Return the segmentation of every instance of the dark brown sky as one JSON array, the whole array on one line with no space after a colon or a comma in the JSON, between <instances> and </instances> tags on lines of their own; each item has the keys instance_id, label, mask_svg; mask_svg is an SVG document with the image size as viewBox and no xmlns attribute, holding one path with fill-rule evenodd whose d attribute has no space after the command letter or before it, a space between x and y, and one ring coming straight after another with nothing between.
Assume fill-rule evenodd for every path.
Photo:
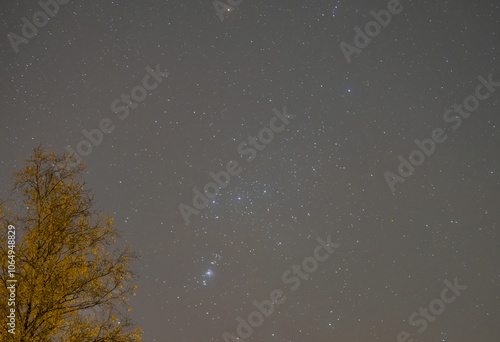
<instances>
[{"instance_id":1,"label":"dark brown sky","mask_svg":"<svg viewBox=\"0 0 500 342\"><path fill-rule=\"evenodd\" d=\"M10 174L20 168L38 143L57 152L80 147L87 167L86 179L104 213L114 216L125 240L144 256L135 266L141 277L137 294L131 302L133 319L145 330L145 341L167 342L224 341L223 334L238 336L239 317L246 321L256 307L252 302L268 300L275 289L284 292L267 318L260 312L263 322L249 333L240 328L240 341L314 342L398 341L398 334L405 331L417 341L469 342L499 340L500 299L499 236L499 85L482 86L476 108L465 114L453 111L453 104L473 106L480 77L500 82L498 71L500 7L497 1L402 1L386 26L347 61L339 45L343 42L355 48L355 26L363 30L373 18L369 11L387 10L388 1L242 1L220 20L211 1L73 1L60 5L59 11L15 52L7 34L22 36L22 16L31 20L40 7L36 1L1 1L0 80L2 107L0 131L0 185L4 196L11 185ZM446 136L404 182L397 182L393 193L383 175L387 171L398 175L399 156L408 161L417 140L431 139L435 128L441 128ZM227 172L227 163L234 160L241 168L207 205L196 209L192 203L194 191L213 181L209 173ZM467 288L442 308L442 291L456 280ZM330 252L324 246L316 255L329 257L314 267L316 245L329 236L339 246ZM199 211L186 221L178 208L181 203ZM281 127L284 106L290 118L279 133L269 129ZM299 279L304 269L316 268L307 279ZM109 133L96 133L100 125L114 129ZM96 144L90 143L83 130L91 133ZM459 116L462 125L452 130Z\"/></svg>"}]
</instances>

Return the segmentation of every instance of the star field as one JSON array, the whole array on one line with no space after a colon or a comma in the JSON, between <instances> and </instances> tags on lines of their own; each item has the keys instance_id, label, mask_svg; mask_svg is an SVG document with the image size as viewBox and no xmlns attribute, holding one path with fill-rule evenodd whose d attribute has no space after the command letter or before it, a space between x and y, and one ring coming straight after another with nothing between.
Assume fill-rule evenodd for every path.
<instances>
[{"instance_id":1,"label":"star field","mask_svg":"<svg viewBox=\"0 0 500 342\"><path fill-rule=\"evenodd\" d=\"M488 96L455 132L443 120L443 113L475 92L479 76L500 82L498 67L500 5L494 1L400 1L402 10L348 62L339 45L344 42L355 47L355 26L363 30L373 18L369 11L388 10L388 1L227 1L232 8L219 18L212 1L119 1L97 2L68 1L16 54L7 36L10 31L22 36L23 16L31 19L40 6L35 2L10 1L0 5L0 21L3 37L0 44L2 104L0 132L0 196L5 196L12 185L10 175L20 168L38 143L59 154L89 138L82 132L98 129L105 118L115 127L82 159L86 165L85 179L103 213L113 216L124 242L143 255L132 267L139 275L137 295L130 300L132 318L144 332L144 341L224 341L224 333L232 334L235 341L296 342L321 341L396 341L403 330L416 341L497 341L500 303L499 194L500 88L492 86ZM416 140L430 138L433 128L443 128L448 138L391 192L383 172L398 173L399 155L408 159ZM212 179L209 173L226 172L230 161L237 161L241 169L202 209L195 209L193 187L201 191ZM244 320L266 299L275 310L257 326L247 338L238 333L239 317ZM438 314L431 304L454 279L467 288L456 295L450 288L447 295L457 297ZM135 105L119 102L131 111L123 120L111 105L124 94ZM137 88L148 74L155 89L146 89L142 101ZM251 162L238 149L243 141L257 152ZM186 221L178 207L182 203L199 211ZM285 111L291 116L288 125L272 110ZM331 251L320 243L328 238L338 246ZM155 76L145 68L157 67L168 76ZM409 324L414 311L425 324ZM426 307L435 320L418 313ZM284 126L280 132L271 130L273 123ZM260 150L252 144L251 136L264 147ZM274 139L264 144L270 131Z\"/></svg>"}]
</instances>

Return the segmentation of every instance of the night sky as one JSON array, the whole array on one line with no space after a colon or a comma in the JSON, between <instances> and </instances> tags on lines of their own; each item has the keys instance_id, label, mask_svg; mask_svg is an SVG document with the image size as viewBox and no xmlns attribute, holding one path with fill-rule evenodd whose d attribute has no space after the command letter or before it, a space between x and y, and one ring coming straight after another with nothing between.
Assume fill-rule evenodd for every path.
<instances>
[{"instance_id":1,"label":"night sky","mask_svg":"<svg viewBox=\"0 0 500 342\"><path fill-rule=\"evenodd\" d=\"M133 267L139 274L137 296L131 299L131 318L145 331L144 342L244 341L287 342L441 341L446 342L499 341L500 301L499 177L500 117L500 3L494 0L396 1L392 0L272 1L231 0L218 2L219 15L212 1L64 1L47 9L49 20L37 14L39 28L33 26L33 14L42 10L37 1L2 1L0 8L0 96L2 101L0 133L0 196L5 197L12 185L11 174L20 169L38 143L58 153L74 149L87 166L85 178L103 212L114 217L125 242L143 256Z\"/></svg>"}]
</instances>

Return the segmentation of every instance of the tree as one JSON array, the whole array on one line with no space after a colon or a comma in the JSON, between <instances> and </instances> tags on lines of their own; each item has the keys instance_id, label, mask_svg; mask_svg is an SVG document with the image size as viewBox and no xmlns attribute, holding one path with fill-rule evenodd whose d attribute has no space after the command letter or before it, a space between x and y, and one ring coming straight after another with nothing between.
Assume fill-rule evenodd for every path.
<instances>
[{"instance_id":1,"label":"tree","mask_svg":"<svg viewBox=\"0 0 500 342\"><path fill-rule=\"evenodd\" d=\"M136 277L128 263L139 257L130 250L130 245L119 249L116 244L119 234L111 218L94 209L95 202L82 179L84 163L76 163L69 153L57 156L53 153L45 153L42 147L36 147L30 159L26 161L26 167L14 174L13 194L21 198L21 206L11 199L0 202L0 293L1 341L30 342L120 342L141 341L141 329L136 328L126 314L130 309L127 302L136 287L130 284ZM14 312L15 328L6 324L5 319ZM15 234L15 248L12 244L12 230ZM14 208L8 209L8 202Z\"/></svg>"}]
</instances>

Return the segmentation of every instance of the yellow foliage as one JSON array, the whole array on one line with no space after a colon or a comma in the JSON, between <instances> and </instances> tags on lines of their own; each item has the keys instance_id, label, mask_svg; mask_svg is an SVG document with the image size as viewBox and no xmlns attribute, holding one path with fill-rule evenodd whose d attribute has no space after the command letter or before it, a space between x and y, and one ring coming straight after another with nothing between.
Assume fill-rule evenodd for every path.
<instances>
[{"instance_id":1,"label":"yellow foliage","mask_svg":"<svg viewBox=\"0 0 500 342\"><path fill-rule=\"evenodd\" d=\"M112 339L119 341L141 341L140 330L134 329L127 316L122 314L121 306L126 305L126 301L136 287L129 283L135 278L129 269L129 258L135 259L137 255L114 245L119 235L112 218L93 209L93 198L81 178L84 167L83 163L78 164L66 154L59 156L53 152L45 153L41 147L35 149L32 157L26 161L26 167L14 175L14 189L22 198L21 205L16 205L17 201L12 201L14 213L0 205L0 298L7 298L8 291L5 285L8 278L7 228L9 224L16 226L16 299L14 308L16 313L16 334L9 341L28 341L32 342L57 341L79 342L84 341L107 341ZM0 316L6 318L8 307L3 302L0 306ZM0 324L0 336L8 336L6 324ZM120 324L109 324L119 320Z\"/></svg>"}]
</instances>

